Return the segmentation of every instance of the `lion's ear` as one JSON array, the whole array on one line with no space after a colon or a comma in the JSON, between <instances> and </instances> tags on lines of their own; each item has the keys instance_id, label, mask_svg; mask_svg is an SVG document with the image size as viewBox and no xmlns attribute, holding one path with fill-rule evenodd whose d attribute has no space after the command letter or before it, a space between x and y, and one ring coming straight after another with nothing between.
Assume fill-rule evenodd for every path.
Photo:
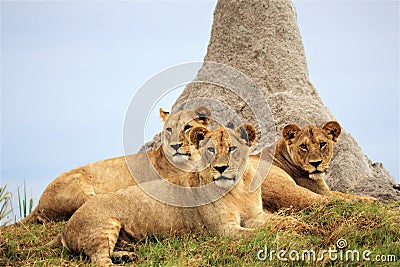
<instances>
[{"instance_id":1,"label":"lion's ear","mask_svg":"<svg viewBox=\"0 0 400 267\"><path fill-rule=\"evenodd\" d=\"M207 107L203 106L202 106L195 109L194 112L195 113L197 117L196 120L203 125L206 126L209 124L210 119L211 115L211 112Z\"/></svg>"},{"instance_id":2,"label":"lion's ear","mask_svg":"<svg viewBox=\"0 0 400 267\"><path fill-rule=\"evenodd\" d=\"M301 130L302 129L298 126L294 124L290 124L285 126L282 131L282 135L285 141L290 142L291 142L292 139L296 137L296 136Z\"/></svg>"},{"instance_id":3,"label":"lion's ear","mask_svg":"<svg viewBox=\"0 0 400 267\"><path fill-rule=\"evenodd\" d=\"M206 127L198 126L196 127L194 127L190 132L189 137L190 141L194 146L195 144L196 150L197 148L198 150L200 141L205 139L205 138L209 137L210 133L210 132Z\"/></svg>"},{"instance_id":4,"label":"lion's ear","mask_svg":"<svg viewBox=\"0 0 400 267\"><path fill-rule=\"evenodd\" d=\"M242 125L238 127L237 127L235 131L238 133L241 138L245 140L247 145L250 146L252 146L253 145L256 138L256 130L254 126L246 123Z\"/></svg>"},{"instance_id":5,"label":"lion's ear","mask_svg":"<svg viewBox=\"0 0 400 267\"><path fill-rule=\"evenodd\" d=\"M335 142L337 142L338 138L341 133L341 127L339 123L335 121L328 121L330 122L326 122L322 127L323 130L326 135Z\"/></svg>"},{"instance_id":6,"label":"lion's ear","mask_svg":"<svg viewBox=\"0 0 400 267\"><path fill-rule=\"evenodd\" d=\"M161 107L159 110L159 114L161 118L162 122L165 122L168 117L170 114L170 112L164 111Z\"/></svg>"}]
</instances>

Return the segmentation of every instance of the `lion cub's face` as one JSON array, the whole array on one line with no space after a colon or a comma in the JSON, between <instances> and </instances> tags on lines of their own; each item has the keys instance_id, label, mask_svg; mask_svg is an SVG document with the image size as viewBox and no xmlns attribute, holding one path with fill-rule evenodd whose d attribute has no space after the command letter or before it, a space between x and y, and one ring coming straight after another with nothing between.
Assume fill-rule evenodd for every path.
<instances>
[{"instance_id":1,"label":"lion cub's face","mask_svg":"<svg viewBox=\"0 0 400 267\"><path fill-rule=\"evenodd\" d=\"M200 107L192 111L179 111L173 114L171 114L160 109L160 116L164 122L163 129L163 149L167 157L173 162L178 164L190 160L194 161L199 159L200 155L197 149L191 144L189 137L190 130L194 127L199 126L204 126L208 125L211 115L211 111L205 107Z\"/></svg>"},{"instance_id":2,"label":"lion cub's face","mask_svg":"<svg viewBox=\"0 0 400 267\"><path fill-rule=\"evenodd\" d=\"M191 142L198 147L201 155L201 161L208 166L200 172L204 180L203 183L208 184L213 182L218 186L224 188L230 188L240 179L246 167L249 151L256 137L256 131L252 125L248 124L245 124L234 130L228 128L220 127L210 132L206 127L197 127L192 130L190 134Z\"/></svg>"},{"instance_id":3,"label":"lion cub's face","mask_svg":"<svg viewBox=\"0 0 400 267\"><path fill-rule=\"evenodd\" d=\"M283 137L285 141L288 152L293 163L309 173L310 178L315 179L325 172L332 157L334 144L335 144L341 132L341 126L335 121L325 123L322 127L312 126L307 126L303 128L293 124L285 126L282 132Z\"/></svg>"}]
</instances>

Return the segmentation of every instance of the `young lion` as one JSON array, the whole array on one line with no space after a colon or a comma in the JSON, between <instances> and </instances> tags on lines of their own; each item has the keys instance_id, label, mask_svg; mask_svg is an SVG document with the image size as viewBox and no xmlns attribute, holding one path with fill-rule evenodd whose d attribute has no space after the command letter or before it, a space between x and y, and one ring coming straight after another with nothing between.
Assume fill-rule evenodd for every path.
<instances>
[{"instance_id":1,"label":"young lion","mask_svg":"<svg viewBox=\"0 0 400 267\"><path fill-rule=\"evenodd\" d=\"M29 223L66 220L83 204L94 195L108 193L137 184L131 173L131 167L140 166L147 156L157 163L166 157L170 160L178 165L184 164L184 160L194 160L199 157L198 152L189 141L188 137L189 131L192 127L207 125L209 121L211 113L206 107L200 107L192 111L181 111L171 114L160 109L160 115L164 123L164 142L162 146L146 153L142 153L114 158L92 163L72 170L62 174L49 184L43 193L37 206L29 216L19 222L22 223ZM128 160L130 165L126 165Z\"/></svg>"},{"instance_id":2,"label":"young lion","mask_svg":"<svg viewBox=\"0 0 400 267\"><path fill-rule=\"evenodd\" d=\"M243 139L243 134L238 134L233 130L221 127L211 132L204 127L196 127L190 133L191 141L199 146L202 161L207 162L207 167L199 172L188 172L184 175L180 174L179 185L186 190L185 194L177 194L177 188L167 189L161 181L153 181L145 183L150 187L161 190L166 194L187 200L194 199L203 204L206 199L206 204L188 207L180 207L161 202L149 195L138 186L134 186L112 193L97 196L92 198L76 211L66 225L64 230L54 243L59 245L61 243L69 250L89 256L92 262L102 266L113 265L110 257L119 238L139 239L146 235L190 232L205 228L215 234L238 235L251 233L253 228L264 224L267 219L274 216L265 214L262 208L260 187L253 192L249 192L249 185L255 171L252 164L247 164L249 150L255 136L255 128L249 125L245 125L236 130L247 131L249 138Z\"/></svg>"},{"instance_id":3,"label":"young lion","mask_svg":"<svg viewBox=\"0 0 400 267\"><path fill-rule=\"evenodd\" d=\"M324 175L332 158L334 145L336 143L341 132L341 126L335 121L326 122L322 127L312 126L307 126L303 128L293 124L285 126L282 131L283 138L276 143L272 167L262 185L262 194L263 204L266 209L274 211L281 208L290 207L302 209L314 204L323 202L332 197L370 201L374 198L354 196L330 190L324 179ZM266 155L270 154L267 149L265 151Z\"/></svg>"}]
</instances>

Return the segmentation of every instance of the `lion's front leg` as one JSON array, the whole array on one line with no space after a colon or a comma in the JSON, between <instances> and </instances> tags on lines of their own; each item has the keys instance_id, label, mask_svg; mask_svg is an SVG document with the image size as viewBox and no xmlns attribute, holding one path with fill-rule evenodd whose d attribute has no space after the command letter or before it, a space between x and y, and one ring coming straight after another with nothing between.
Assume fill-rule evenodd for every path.
<instances>
[{"instance_id":1,"label":"lion's front leg","mask_svg":"<svg viewBox=\"0 0 400 267\"><path fill-rule=\"evenodd\" d=\"M266 213L262 211L259 212L255 213L254 213L249 216L244 220L243 221L243 225L244 227L253 228L258 228L262 227L266 224L267 224L270 218L269 214Z\"/></svg>"},{"instance_id":2,"label":"lion's front leg","mask_svg":"<svg viewBox=\"0 0 400 267\"><path fill-rule=\"evenodd\" d=\"M235 237L240 237L247 236L254 232L254 229L243 227L239 225L231 225L224 230L223 230L222 234L226 236Z\"/></svg>"},{"instance_id":3,"label":"lion's front leg","mask_svg":"<svg viewBox=\"0 0 400 267\"><path fill-rule=\"evenodd\" d=\"M99 251L101 252L95 254L90 257L91 261L97 266L113 266L114 264L112 262L109 254L102 252L104 251Z\"/></svg>"},{"instance_id":4,"label":"lion's front leg","mask_svg":"<svg viewBox=\"0 0 400 267\"><path fill-rule=\"evenodd\" d=\"M236 206L223 198L215 202L199 207L198 210L201 215L203 223L206 229L213 233L218 235L222 235L234 237L244 236L248 235L254 231L246 226L243 227L241 224L241 219L240 212Z\"/></svg>"},{"instance_id":5,"label":"lion's front leg","mask_svg":"<svg viewBox=\"0 0 400 267\"><path fill-rule=\"evenodd\" d=\"M282 216L268 212L264 212L261 208L256 210L253 206L253 209L250 209L247 215L243 221L243 226L254 229L260 228L264 228L270 226L274 229L281 230L292 228L297 230L301 229L306 228L305 224L299 220L293 217L289 216Z\"/></svg>"},{"instance_id":6,"label":"lion's front leg","mask_svg":"<svg viewBox=\"0 0 400 267\"><path fill-rule=\"evenodd\" d=\"M302 178L295 178L296 183L318 194L324 195L331 191L325 180L325 174L323 173L318 173L316 174L309 174L309 178L300 177Z\"/></svg>"},{"instance_id":7,"label":"lion's front leg","mask_svg":"<svg viewBox=\"0 0 400 267\"><path fill-rule=\"evenodd\" d=\"M79 213L80 216L72 217L66 226L62 234L62 244L69 250L87 255L93 264L100 266L109 266L113 265L110 256L113 252L122 226L120 221L109 217L109 218L104 219L99 216L89 216L86 218L82 218L82 214L83 213Z\"/></svg>"},{"instance_id":8,"label":"lion's front leg","mask_svg":"<svg viewBox=\"0 0 400 267\"><path fill-rule=\"evenodd\" d=\"M283 216L275 214L268 213L264 213L263 216L260 216L260 221L262 218L263 222L263 223L258 226L266 227L271 226L273 229L278 231L281 230L293 229L297 231L298 230L306 229L307 225L303 222L291 216Z\"/></svg>"},{"instance_id":9,"label":"lion's front leg","mask_svg":"<svg viewBox=\"0 0 400 267\"><path fill-rule=\"evenodd\" d=\"M347 200L360 201L364 203L370 203L378 201L376 198L372 197L368 197L352 195L350 194L344 193L337 191L330 191L329 194L332 198L336 198L343 199Z\"/></svg>"},{"instance_id":10,"label":"lion's front leg","mask_svg":"<svg viewBox=\"0 0 400 267\"><path fill-rule=\"evenodd\" d=\"M213 232L218 233L216 234L223 235L233 237L237 237L250 235L250 234L255 230L244 225L244 227L240 225L240 219L235 218L240 216L236 216L232 215L234 216L224 217L220 217L221 219L218 224L217 226L216 224L205 226Z\"/></svg>"},{"instance_id":11,"label":"lion's front leg","mask_svg":"<svg viewBox=\"0 0 400 267\"><path fill-rule=\"evenodd\" d=\"M272 166L270 173L266 178L261 187L262 193L263 208L269 211L274 212L282 208L291 208L295 210L301 210L316 204L326 202L328 198L299 185L285 172L277 167ZM308 182L307 186L311 188L315 187L315 182L309 179L304 179L303 185Z\"/></svg>"}]
</instances>

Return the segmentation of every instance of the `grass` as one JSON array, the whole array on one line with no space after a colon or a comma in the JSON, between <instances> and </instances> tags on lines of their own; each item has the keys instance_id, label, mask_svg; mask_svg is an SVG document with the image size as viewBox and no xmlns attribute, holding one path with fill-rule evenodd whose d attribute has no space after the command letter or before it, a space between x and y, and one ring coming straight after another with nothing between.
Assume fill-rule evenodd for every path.
<instances>
[{"instance_id":1,"label":"grass","mask_svg":"<svg viewBox=\"0 0 400 267\"><path fill-rule=\"evenodd\" d=\"M0 226L4 226L8 224L11 220L10 217L12 213L11 200L11 193L7 190L7 186L2 186L4 187L0 187Z\"/></svg>"},{"instance_id":2,"label":"grass","mask_svg":"<svg viewBox=\"0 0 400 267\"><path fill-rule=\"evenodd\" d=\"M21 195L19 186L17 192L18 196L19 212L21 220L23 218L24 218L31 213L33 206L33 200L31 197L28 202L26 190L26 183L24 179L23 191L23 195ZM29 202L29 207L28 205Z\"/></svg>"},{"instance_id":3,"label":"grass","mask_svg":"<svg viewBox=\"0 0 400 267\"><path fill-rule=\"evenodd\" d=\"M148 237L130 244L128 248L134 255L134 263L138 266L342 266L399 266L400 260L400 203L381 204L345 203L334 201L327 204L310 208L298 213L290 213L290 211L281 211L282 216L292 215L305 223L307 227L297 232L293 230L278 230L272 225L268 225L250 237L235 239L213 236L205 232L180 236ZM64 228L64 222L41 225L13 225L0 228L0 266L91 266L89 261L85 257L72 254L61 247L57 248L42 248L48 242ZM321 253L326 250L323 259L319 261L308 260L306 253L304 261L294 261L299 254L299 260L304 250L316 252L316 258L321 257ZM338 249L336 242L342 238L340 245L346 240L347 246L342 251ZM288 252L284 255L280 254L281 258L287 258L286 262L278 260L278 253L281 249ZM378 255L393 262L376 262ZM360 255L360 261L356 261L356 254L352 255L357 251ZM363 252L371 261L362 260ZM332 257L336 255L336 260L329 259L329 248ZM270 256L271 250L277 251ZM258 260L257 255L261 258L266 260ZM396 256L394 260L391 255ZM267 248L267 254L264 253Z\"/></svg>"},{"instance_id":4,"label":"grass","mask_svg":"<svg viewBox=\"0 0 400 267\"><path fill-rule=\"evenodd\" d=\"M10 224L12 221L13 217L15 222L16 218L14 215L14 211L12 203L12 193L7 190L7 185L4 186L0 186L0 226L4 226ZM33 206L33 199L31 198L28 199L26 191L26 183L24 179L23 190L21 195L20 186L17 190L18 203L19 217L20 219L24 218L32 212Z\"/></svg>"}]
</instances>

